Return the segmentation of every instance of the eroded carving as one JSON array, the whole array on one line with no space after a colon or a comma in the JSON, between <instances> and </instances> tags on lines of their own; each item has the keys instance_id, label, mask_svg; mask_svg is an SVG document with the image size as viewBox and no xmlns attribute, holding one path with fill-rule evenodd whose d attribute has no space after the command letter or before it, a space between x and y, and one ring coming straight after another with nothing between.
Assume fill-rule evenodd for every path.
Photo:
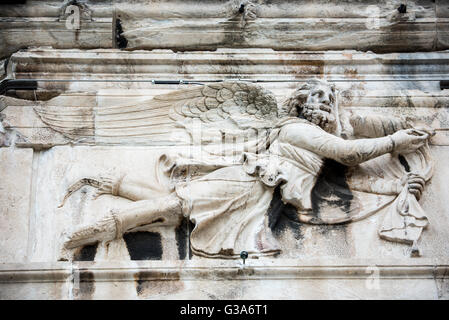
<instances>
[{"instance_id":1,"label":"eroded carving","mask_svg":"<svg viewBox=\"0 0 449 320\"><path fill-rule=\"evenodd\" d=\"M335 87L324 81L311 80L299 88L279 107L273 95L258 85L238 82L224 82L186 89L159 96L144 104L97 109L95 120L91 113L77 114L71 111L62 122L55 108L49 110L42 106L35 108L44 122L73 139L78 139L87 134L109 136L126 139L126 135L142 135L150 138L159 134L153 125L157 123L173 128L181 127L192 144L202 146L202 152L194 156L164 154L156 164L157 173L154 181L143 181L138 175L130 173L117 177L83 178L70 187L64 201L74 192L86 184L99 189L98 194L110 194L134 201L128 208L112 212L93 225L82 227L70 235L64 246L64 250L100 241L121 238L124 233L138 231L150 225L175 225L185 215L196 225L191 234L191 246L194 254L211 258L238 258L241 251L248 251L252 256L276 254L281 250L268 225L267 213L275 187L280 187L283 202L295 206L299 220L304 223L321 224L345 223L362 219L386 207L386 212L379 235L386 240L416 244L428 220L418 202L426 183L432 176L432 162L429 155L428 140L435 132L423 127L412 128L409 121L378 116L349 118L339 110ZM327 158L349 167L345 176L352 193L342 204L335 200L335 194L313 190L319 175ZM76 121L67 121L76 116ZM343 131L347 139L341 138ZM313 202L320 202L319 208Z\"/></svg>"}]
</instances>

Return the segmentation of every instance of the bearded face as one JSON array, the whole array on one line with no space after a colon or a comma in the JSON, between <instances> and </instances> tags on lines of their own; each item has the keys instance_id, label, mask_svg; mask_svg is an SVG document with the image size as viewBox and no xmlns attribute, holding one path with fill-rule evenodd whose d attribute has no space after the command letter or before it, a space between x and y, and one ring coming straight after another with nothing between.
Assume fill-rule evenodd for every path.
<instances>
[{"instance_id":1,"label":"bearded face","mask_svg":"<svg viewBox=\"0 0 449 320\"><path fill-rule=\"evenodd\" d=\"M310 91L306 101L299 107L299 116L319 126L324 130L332 134L336 130L337 122L334 105L335 101L335 96L334 92L330 86L322 85L321 84L313 87Z\"/></svg>"},{"instance_id":2,"label":"bearded face","mask_svg":"<svg viewBox=\"0 0 449 320\"><path fill-rule=\"evenodd\" d=\"M281 110L281 114L287 116L299 117L307 120L319 126L324 130L330 133L339 135L339 128L340 130L338 111L335 105L336 100L335 87L324 80L317 79L313 79L308 81L296 90L283 104Z\"/></svg>"}]
</instances>

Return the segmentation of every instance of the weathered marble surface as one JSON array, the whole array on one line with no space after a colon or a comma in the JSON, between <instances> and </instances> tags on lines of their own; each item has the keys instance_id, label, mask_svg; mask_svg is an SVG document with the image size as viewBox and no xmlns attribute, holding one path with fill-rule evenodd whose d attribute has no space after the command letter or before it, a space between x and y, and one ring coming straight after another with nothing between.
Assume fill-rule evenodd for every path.
<instances>
[{"instance_id":1,"label":"weathered marble surface","mask_svg":"<svg viewBox=\"0 0 449 320\"><path fill-rule=\"evenodd\" d=\"M122 36L127 40L127 49L142 49L165 48L184 50L208 50L223 47L262 47L280 50L290 49L303 50L332 50L353 49L380 52L394 52L431 51L445 49L445 38L447 34L447 14L444 1L432 1L407 1L407 13L399 13L398 8L401 2L397 1L300 1L277 1L275 4L269 1L237 1L198 3L193 1L175 5L173 1L166 1L153 6L147 6L142 3L130 5L122 3L116 5L116 17L120 19L123 30ZM242 3L246 6L242 13L238 11Z\"/></svg>"},{"instance_id":2,"label":"weathered marble surface","mask_svg":"<svg viewBox=\"0 0 449 320\"><path fill-rule=\"evenodd\" d=\"M368 219L344 226L316 226L300 225L284 218L275 228L276 237L285 250L274 259L247 259L247 268L242 271L240 261L211 261L189 255L188 236L191 226L184 224L176 228L155 228L140 238L128 239L128 243L154 243L145 247L144 258L163 261L135 261L143 254L127 247L126 240L117 240L105 245L79 250L75 260L91 260L95 261L56 262L62 241L61 233L70 230L73 224L94 222L104 211L126 205L126 200L104 195L93 202L94 188L86 187L71 197L63 208L57 208L67 188L74 180L104 171L119 172L125 168L145 172L152 161L165 150L160 146L91 146L82 141L72 144L63 136L43 125L32 109L36 103L34 93L16 92L16 97L0 97L0 110L3 120L0 129L0 140L5 147L0 149L0 194L0 217L2 228L8 230L0 236L0 299L32 298L59 299L166 299L258 299L265 298L288 299L308 298L327 299L363 298L406 299L449 299L448 280L448 211L444 196L449 192L447 183L448 131L448 91L439 89L439 82L448 71L448 52L387 54L383 55L351 51L331 52L278 52L258 49L176 53L166 50L125 52L111 49L89 51L40 49L14 53L9 62L9 74L13 78L41 78L36 97L56 106L77 107L120 105L143 101L155 95L168 92L187 85L158 85L147 82L105 82L97 80L197 79L202 80L240 78L266 80L261 85L274 92L278 99L291 93L298 84L310 77L322 77L334 82L339 90L343 107L361 114L374 112L383 114L415 116L438 131L431 146L435 161L435 175L425 190L421 203L431 222L420 242L423 257L411 259L407 246L379 240L377 232L384 213L380 212ZM379 289L373 289L372 273L379 271ZM67 79L63 82L51 82L55 79ZM171 152L181 147L170 147Z\"/></svg>"},{"instance_id":3,"label":"weathered marble surface","mask_svg":"<svg viewBox=\"0 0 449 320\"><path fill-rule=\"evenodd\" d=\"M295 81L301 82L314 77L322 77L335 82L365 82L366 87L373 90L387 80L391 89L426 89L434 91L439 87L438 81L448 72L449 51L378 54L353 50L331 51L277 51L270 49L219 49L212 51L177 52L170 50L147 50L126 51L115 49L81 50L74 49L58 50L42 47L22 51L12 54L8 64L8 74L10 78L45 80L38 83L41 88L85 91L89 88L148 88L150 80L193 80L198 82L225 79L236 79L259 80L264 82ZM55 79L68 81L68 83L45 83ZM112 80L119 80L123 83L107 83ZM78 83L70 83L70 80L78 80Z\"/></svg>"},{"instance_id":4,"label":"weathered marble surface","mask_svg":"<svg viewBox=\"0 0 449 320\"><path fill-rule=\"evenodd\" d=\"M20 49L38 46L47 46L55 48L79 48L83 49L94 48L113 48L113 34L112 11L110 5L104 2L95 4L91 1L86 5L79 5L79 28L73 28L67 21L71 13L70 9L67 14L65 11L69 5L69 1L49 0L51 1L27 1L26 4L0 4L0 57L6 57Z\"/></svg>"},{"instance_id":5,"label":"weathered marble surface","mask_svg":"<svg viewBox=\"0 0 449 320\"><path fill-rule=\"evenodd\" d=\"M74 230L77 225L93 223L100 218L111 209L125 208L131 201L109 195L104 195L93 201L95 189L91 187L86 187L68 199L64 207L58 208L65 194L66 189L75 181L83 177L96 176L100 173L114 173L127 172L141 175L143 180L155 179L147 168L154 164L160 155L166 152L173 153L181 152L182 148L138 147L78 147L62 146L35 153L36 162L34 184L34 197L31 205L30 216L33 220L28 238L29 243L33 245L33 250L27 253L27 261L32 262L56 261L59 257L63 239L60 234ZM300 257L305 259L318 257L330 259L358 258L363 259L390 258L410 262L414 260L410 255L409 246L384 241L379 238L377 232L385 214L385 209L364 220L339 226L317 226L302 224L281 216L273 231L283 250L279 258L294 259ZM435 159L435 176L424 191L422 205L431 222L420 243L424 258L446 258L449 249L447 224L449 213L444 204L444 195L449 191L445 181L445 160L449 154L445 147L433 147L432 151ZM148 228L148 231L160 233L162 238L154 240L154 244L147 244L151 259L174 260L189 258L188 231L183 231L181 227ZM94 251L95 261L130 261L130 253L124 240L119 239L106 244L102 243ZM5 262L13 262L16 260L3 258ZM156 250L159 245L162 250Z\"/></svg>"},{"instance_id":6,"label":"weathered marble surface","mask_svg":"<svg viewBox=\"0 0 449 320\"><path fill-rule=\"evenodd\" d=\"M28 149L0 148L0 223L2 230L0 234L0 262L24 262L28 260L28 256L31 243L29 241L30 221L33 218L29 215L32 196L32 177L33 149Z\"/></svg>"},{"instance_id":7,"label":"weathered marble surface","mask_svg":"<svg viewBox=\"0 0 449 320\"><path fill-rule=\"evenodd\" d=\"M263 79L260 85L274 92L279 102L293 91L300 82L312 76L324 76L335 83L340 95L340 103L346 110L362 115L374 113L415 117L439 132L431 141L436 155L436 166L441 169L448 140L445 134L448 128L447 93L439 89L439 80L447 65L447 52L378 55L351 51L335 52L277 52L257 49L241 50L221 50L216 52L174 53L168 51L142 52L121 52L117 50L95 50L91 51L35 49L12 55L9 75L14 78L39 78L40 92L59 91L54 98L40 102L54 107L81 108L116 106L142 102L156 95L192 85L157 85L147 81L151 79L183 79L190 78L208 80L223 78ZM37 249L28 258L32 261L57 260L60 243L59 237L69 219L75 219L74 223L88 223L100 218L101 213L121 203L118 199L113 205L105 197L91 202L93 190L86 187L74 200L87 202L80 213L76 207L56 209L68 184L81 177L101 173L103 167L116 170L130 169L143 173L142 159L155 159L164 151L164 147L150 148L152 141L140 142L141 147L120 147L119 157L114 147L87 147L93 144L102 145L101 141L70 141L44 124L32 110L37 102L25 92L16 92L17 96L30 99L2 97L2 111L5 145L27 146L39 150L35 155L36 170L36 186L51 186L51 191L39 191L39 198L33 201L32 213L43 215L33 223L51 224L56 233L45 233L42 227L34 226L36 232L31 235ZM392 244L369 246L362 240L349 241L348 237L357 239L369 236L374 241L381 218L373 217L350 226L338 227L306 226L294 231L295 227L287 221L282 222L277 236L288 249L282 254L288 257L315 255L316 251L325 256L355 257L374 257L378 254L405 257L409 254L404 246ZM99 246L95 260L131 259L124 241L116 241L108 247ZM187 248L182 252L173 243L173 230L161 228L160 237L172 240L160 243L171 243L156 257L170 260L188 256ZM445 243L438 238L447 236L443 229L431 233L424 251L426 255L444 256ZM445 226L445 211L436 210L438 197L430 197L425 204L440 223L432 223L431 229ZM436 184L436 194L445 189L444 182L438 180L441 176L429 188ZM67 147L41 150L54 145L69 144ZM50 82L64 77L67 82ZM143 82L116 82L135 79ZM141 159L132 155L137 153L142 153ZM178 238L188 236L178 233ZM124 167L124 163L133 165Z\"/></svg>"},{"instance_id":8,"label":"weathered marble surface","mask_svg":"<svg viewBox=\"0 0 449 320\"><path fill-rule=\"evenodd\" d=\"M28 141L18 141L20 145L38 148L67 143L67 139L51 130L30 111L36 97L47 100L46 104L58 106L99 107L114 106L141 102L154 96L193 85L152 84L150 80L191 80L207 82L222 79L246 79L252 81L259 80L258 84L274 93L279 103L307 78L322 77L336 84L340 97L340 104L346 109L363 114L373 111L387 114L417 117L440 133L431 139L434 145L445 145L449 144L447 112L448 98L446 91L440 89L440 81L449 70L449 52L377 54L352 51L305 52L279 52L263 49L228 49L215 52L195 52L175 53L165 50L126 52L115 50L54 50L41 48L13 54L9 63L9 77L19 79L42 79L38 83L39 89L36 94L29 91L16 92L17 96L26 99L27 107L20 106L20 102L5 97L3 102L4 126L21 131Z\"/></svg>"},{"instance_id":9,"label":"weathered marble surface","mask_svg":"<svg viewBox=\"0 0 449 320\"><path fill-rule=\"evenodd\" d=\"M64 11L72 2L53 0L40 1L32 0L23 5L2 5L0 12L0 41L7 45L0 46L0 57L5 57L20 49L35 46L51 46L55 48L111 48L123 46L128 50L144 49L207 50L230 47L239 48L272 48L278 50L337 50L350 49L379 52L403 52L443 50L448 48L448 13L446 0L408 0L406 13L399 13L398 8L402 1L379 1L315 1L251 1L246 0L212 1L190 1L168 0L155 2L146 0L128 2L122 0L100 1L80 1L78 5L80 16L80 27L76 29L67 28L66 23L71 14ZM238 9L243 4L245 8L241 14Z\"/></svg>"},{"instance_id":10,"label":"weathered marble surface","mask_svg":"<svg viewBox=\"0 0 449 320\"><path fill-rule=\"evenodd\" d=\"M248 260L245 269L239 262L210 260L206 261L135 261L131 263L120 263L78 262L72 265L65 263L37 263L25 265L9 264L0 265L0 299L32 298L51 299L197 299L203 300L216 299L391 299L448 299L447 267L447 260L423 260L418 263L412 261L406 266L393 260L384 259L366 260L344 260L338 261L326 259L289 260L283 259L263 259L261 260Z\"/></svg>"},{"instance_id":11,"label":"weathered marble surface","mask_svg":"<svg viewBox=\"0 0 449 320\"><path fill-rule=\"evenodd\" d=\"M447 1L441 0L437 0L436 2L436 6L437 30L437 42L443 47L447 46L449 42L448 27L448 23L447 19L449 16L449 4Z\"/></svg>"}]
</instances>

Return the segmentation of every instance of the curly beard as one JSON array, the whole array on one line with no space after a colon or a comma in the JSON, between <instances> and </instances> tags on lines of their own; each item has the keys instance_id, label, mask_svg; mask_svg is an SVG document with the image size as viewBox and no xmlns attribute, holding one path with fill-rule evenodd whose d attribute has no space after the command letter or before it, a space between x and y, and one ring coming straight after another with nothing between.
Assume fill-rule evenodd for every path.
<instances>
[{"instance_id":1,"label":"curly beard","mask_svg":"<svg viewBox=\"0 0 449 320\"><path fill-rule=\"evenodd\" d=\"M335 116L332 114L321 109L320 108L321 106L329 108L329 106L321 104L314 104L306 103L301 106L302 110L300 114L307 120L319 126L327 132L332 133L336 130L337 125Z\"/></svg>"}]
</instances>

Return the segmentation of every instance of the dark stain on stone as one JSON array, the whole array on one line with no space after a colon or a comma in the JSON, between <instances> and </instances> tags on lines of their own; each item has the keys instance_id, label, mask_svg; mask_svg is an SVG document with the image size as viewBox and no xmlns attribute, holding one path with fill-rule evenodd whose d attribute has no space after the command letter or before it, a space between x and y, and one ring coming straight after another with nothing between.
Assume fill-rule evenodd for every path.
<instances>
[{"instance_id":1,"label":"dark stain on stone","mask_svg":"<svg viewBox=\"0 0 449 320\"><path fill-rule=\"evenodd\" d=\"M234 250L232 248L226 249L221 248L219 252L218 251L218 255L223 256L232 256L234 254Z\"/></svg>"},{"instance_id":2,"label":"dark stain on stone","mask_svg":"<svg viewBox=\"0 0 449 320\"><path fill-rule=\"evenodd\" d=\"M321 208L327 206L341 209L344 213L349 213L352 201L354 197L346 181L346 175L348 167L330 159L326 159L311 194L312 206L312 210L318 220L319 218Z\"/></svg>"},{"instance_id":3,"label":"dark stain on stone","mask_svg":"<svg viewBox=\"0 0 449 320\"><path fill-rule=\"evenodd\" d=\"M128 44L128 40L123 36L123 29L121 24L121 20L117 18L115 21L115 37L116 47L120 49L122 49L126 48Z\"/></svg>"},{"instance_id":4,"label":"dark stain on stone","mask_svg":"<svg viewBox=\"0 0 449 320\"><path fill-rule=\"evenodd\" d=\"M375 41L365 46L364 50L367 51L371 50L375 53L390 53L394 52L398 53L405 52L419 52L436 51L437 41L423 41L423 37L422 34L428 32L428 26L413 19L414 14L416 18L421 17L427 12L433 12L436 10L434 2L428 1L420 1L419 5L417 4L416 10L405 10L408 12L400 13L397 6L395 9L396 12L389 16L386 20L387 24L379 27L376 31L379 36L379 40ZM412 74L413 70L407 73ZM411 11L415 11L412 16Z\"/></svg>"},{"instance_id":5,"label":"dark stain on stone","mask_svg":"<svg viewBox=\"0 0 449 320\"><path fill-rule=\"evenodd\" d=\"M159 233L151 232L133 232L124 234L123 239L124 239L131 258L131 260L162 260L162 248L161 237Z\"/></svg>"},{"instance_id":6,"label":"dark stain on stone","mask_svg":"<svg viewBox=\"0 0 449 320\"><path fill-rule=\"evenodd\" d=\"M141 295L143 293L144 287L145 282L142 280L136 280L136 291L138 295Z\"/></svg>"},{"instance_id":7,"label":"dark stain on stone","mask_svg":"<svg viewBox=\"0 0 449 320\"><path fill-rule=\"evenodd\" d=\"M334 224L332 225L324 224L322 225L318 225L317 228L317 232L322 235L326 235L327 234L331 231L336 231L344 234L346 241L346 234L347 224Z\"/></svg>"},{"instance_id":8,"label":"dark stain on stone","mask_svg":"<svg viewBox=\"0 0 449 320\"><path fill-rule=\"evenodd\" d=\"M97 253L98 243L95 243L95 244L83 246L75 252L73 259L73 261L94 261L96 253Z\"/></svg>"},{"instance_id":9,"label":"dark stain on stone","mask_svg":"<svg viewBox=\"0 0 449 320\"><path fill-rule=\"evenodd\" d=\"M289 229L293 231L295 239L299 240L303 238L301 231L301 224L298 219L297 215L297 211L295 207L290 204L286 204L282 201L281 190L280 191L281 185L280 185L275 188L268 212L268 224L270 228L275 236L280 236L284 230Z\"/></svg>"},{"instance_id":10,"label":"dark stain on stone","mask_svg":"<svg viewBox=\"0 0 449 320\"><path fill-rule=\"evenodd\" d=\"M22 90L11 90L4 94L7 96L20 99L32 101L47 101L60 95L62 91L50 90L34 90L30 91Z\"/></svg>"},{"instance_id":11,"label":"dark stain on stone","mask_svg":"<svg viewBox=\"0 0 449 320\"><path fill-rule=\"evenodd\" d=\"M237 14L232 17L223 23L224 33L224 38L220 45L221 46L225 45L229 47L236 47L245 46L245 29L241 25L241 18L239 14Z\"/></svg>"},{"instance_id":12,"label":"dark stain on stone","mask_svg":"<svg viewBox=\"0 0 449 320\"><path fill-rule=\"evenodd\" d=\"M192 259L192 251L190 239L190 235L193 230L195 226L196 225L189 220L189 225L188 223L189 229L189 234L188 238L189 244L189 249L188 258L189 260Z\"/></svg>"},{"instance_id":13,"label":"dark stain on stone","mask_svg":"<svg viewBox=\"0 0 449 320\"><path fill-rule=\"evenodd\" d=\"M337 254L338 256L347 258L351 257L351 252L352 242L350 237L348 237L348 224L344 223L339 224L335 224L329 225L323 224L315 226L314 230L323 237L323 248L326 248L326 251L333 254Z\"/></svg>"},{"instance_id":14,"label":"dark stain on stone","mask_svg":"<svg viewBox=\"0 0 449 320\"><path fill-rule=\"evenodd\" d=\"M76 283L74 284L75 288L74 296L78 299L84 300L87 299L92 299L92 295L94 294L95 290L95 284L94 275L92 272L86 271L80 271L79 276L79 281L78 288L76 287Z\"/></svg>"},{"instance_id":15,"label":"dark stain on stone","mask_svg":"<svg viewBox=\"0 0 449 320\"><path fill-rule=\"evenodd\" d=\"M174 273L169 275L169 277L167 280L167 274L162 272L154 271L141 271L134 274L134 278L136 283L136 291L139 296L145 293L145 291L160 291L166 289L169 291L180 289L179 287L183 287L180 284L180 276L179 272ZM161 287L161 283L163 284Z\"/></svg>"},{"instance_id":16,"label":"dark stain on stone","mask_svg":"<svg viewBox=\"0 0 449 320\"><path fill-rule=\"evenodd\" d=\"M415 108L415 106L411 98L411 96L407 95L406 96L407 106L410 108Z\"/></svg>"},{"instance_id":17,"label":"dark stain on stone","mask_svg":"<svg viewBox=\"0 0 449 320\"><path fill-rule=\"evenodd\" d=\"M291 28L291 24L289 23L277 22L279 23L274 24L273 29L280 32L289 32Z\"/></svg>"},{"instance_id":18,"label":"dark stain on stone","mask_svg":"<svg viewBox=\"0 0 449 320\"><path fill-rule=\"evenodd\" d=\"M404 156L399 154L398 157L399 160L401 164L404 168L406 172L410 172L410 167L407 161Z\"/></svg>"},{"instance_id":19,"label":"dark stain on stone","mask_svg":"<svg viewBox=\"0 0 449 320\"><path fill-rule=\"evenodd\" d=\"M280 53L281 58L280 62L287 67L287 73L291 75L298 80L303 80L305 75L324 75L324 70L325 60L322 54L314 54L315 59L304 60L303 55L299 54L293 53L286 55L287 60L282 59L284 54ZM291 61L290 59L291 55L297 59L295 61ZM295 88L299 85L295 84L294 86ZM286 48L285 51L289 51Z\"/></svg>"},{"instance_id":20,"label":"dark stain on stone","mask_svg":"<svg viewBox=\"0 0 449 320\"><path fill-rule=\"evenodd\" d=\"M189 241L189 220L185 217L176 228L175 231L175 235L177 246L179 259L182 260L186 259L188 249Z\"/></svg>"},{"instance_id":21,"label":"dark stain on stone","mask_svg":"<svg viewBox=\"0 0 449 320\"><path fill-rule=\"evenodd\" d=\"M243 269L241 268L237 269L237 275L242 276L242 275L251 276L255 274L255 272L254 268L248 267L247 267Z\"/></svg>"},{"instance_id":22,"label":"dark stain on stone","mask_svg":"<svg viewBox=\"0 0 449 320\"><path fill-rule=\"evenodd\" d=\"M134 276L134 277L136 284L136 291L138 295L141 295L146 287L148 287L148 283L150 280L148 279L154 278L152 277L156 276L155 272L145 271L140 271L142 272L137 272Z\"/></svg>"}]
</instances>

